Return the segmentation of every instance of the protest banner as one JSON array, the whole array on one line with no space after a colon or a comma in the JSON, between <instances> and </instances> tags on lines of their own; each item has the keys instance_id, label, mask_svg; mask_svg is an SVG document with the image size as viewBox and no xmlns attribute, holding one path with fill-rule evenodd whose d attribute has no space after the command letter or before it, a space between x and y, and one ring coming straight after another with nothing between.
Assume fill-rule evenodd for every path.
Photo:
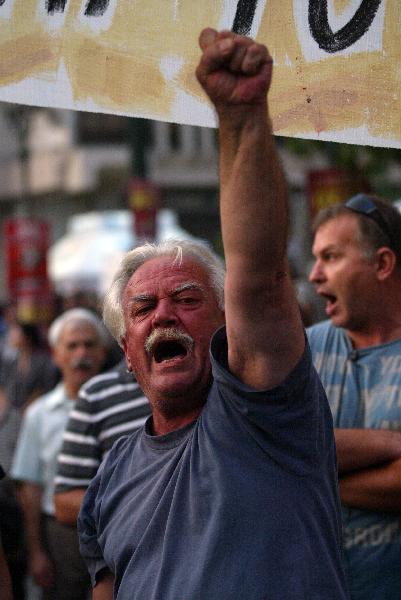
<instances>
[{"instance_id":1,"label":"protest banner","mask_svg":"<svg viewBox=\"0 0 401 600\"><path fill-rule=\"evenodd\" d=\"M275 67L270 103L274 132L281 135L401 148L401 47L399 33L401 18L401 3L396 0L230 0L35 0L0 0L0 100L27 104L130 115L176 122L210 126L215 124L214 114L195 79L194 71L199 55L197 40L200 30L206 26L229 29L248 34L267 44L274 59Z\"/></svg>"}]
</instances>

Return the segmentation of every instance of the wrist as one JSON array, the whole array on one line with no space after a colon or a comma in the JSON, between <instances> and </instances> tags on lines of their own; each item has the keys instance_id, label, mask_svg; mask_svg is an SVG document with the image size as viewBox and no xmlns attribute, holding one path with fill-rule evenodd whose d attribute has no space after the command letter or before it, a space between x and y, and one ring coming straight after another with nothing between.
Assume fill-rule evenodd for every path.
<instances>
[{"instance_id":1,"label":"wrist","mask_svg":"<svg viewBox=\"0 0 401 600\"><path fill-rule=\"evenodd\" d=\"M248 124L266 122L266 124L271 130L271 123L268 112L268 106L265 100L259 103L251 104L238 104L230 105L224 104L220 106L216 104L216 110L218 117L220 126L226 123L233 127L242 127Z\"/></svg>"}]
</instances>

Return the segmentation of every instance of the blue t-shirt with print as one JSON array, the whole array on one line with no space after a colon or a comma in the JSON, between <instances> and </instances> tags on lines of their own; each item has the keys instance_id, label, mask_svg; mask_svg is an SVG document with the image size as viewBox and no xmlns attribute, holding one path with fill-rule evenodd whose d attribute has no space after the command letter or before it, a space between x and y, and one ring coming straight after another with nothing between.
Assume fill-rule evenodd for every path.
<instances>
[{"instance_id":1,"label":"blue t-shirt with print","mask_svg":"<svg viewBox=\"0 0 401 600\"><path fill-rule=\"evenodd\" d=\"M347 598L341 559L341 532L332 421L326 398L311 361L308 347L292 374L280 386L269 391L256 391L238 381L226 368L226 342L224 330L219 330L212 341L212 364L214 379L207 402L199 418L192 424L164 436L151 436L149 425L114 445L86 494L79 517L81 551L87 562L93 583L106 566L115 576L115 599L124 600L339 600Z\"/></svg>"},{"instance_id":2,"label":"blue t-shirt with print","mask_svg":"<svg viewBox=\"0 0 401 600\"><path fill-rule=\"evenodd\" d=\"M358 350L354 350L350 341L344 330L333 326L330 321L324 321L307 330L313 361L326 391L333 417L334 426L340 428L363 428L401 430L401 340ZM355 600L399 600L401 596L401 516L347 508L343 506L344 555L351 596Z\"/></svg>"}]
</instances>

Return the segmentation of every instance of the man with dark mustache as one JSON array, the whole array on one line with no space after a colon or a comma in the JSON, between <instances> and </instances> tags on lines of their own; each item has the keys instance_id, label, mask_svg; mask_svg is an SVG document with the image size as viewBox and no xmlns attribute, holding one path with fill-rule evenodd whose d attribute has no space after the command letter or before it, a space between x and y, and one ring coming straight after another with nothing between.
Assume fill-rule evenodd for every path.
<instances>
[{"instance_id":1,"label":"man with dark mustache","mask_svg":"<svg viewBox=\"0 0 401 600\"><path fill-rule=\"evenodd\" d=\"M218 258L205 245L188 242L173 242L134 249L124 259L107 296L104 309L105 323L124 349L128 368L133 370L152 407L152 415L142 429L115 443L88 489L79 516L81 550L91 574L94 600L310 600L338 600L347 598L341 562L339 505L337 491L335 451L330 411L321 385L313 368L289 274L286 253L287 227L287 190L272 138L266 97L271 81L272 61L265 47L243 36L206 29L199 35L202 54L196 77L218 111L220 140L221 221L227 271L224 285L224 271Z\"/></svg>"},{"instance_id":2,"label":"man with dark mustache","mask_svg":"<svg viewBox=\"0 0 401 600\"><path fill-rule=\"evenodd\" d=\"M65 312L50 325L48 337L54 361L61 371L62 380L52 391L33 402L24 416L11 471L12 477L19 482L19 495L24 513L29 555L29 572L42 591L43 600L86 600L89 586L85 567L79 554L76 528L59 524L54 517L54 479L58 454L62 441L62 435L70 412L73 407L82 384L99 372L105 361L108 335L100 319L90 311L79 307Z\"/></svg>"}]
</instances>

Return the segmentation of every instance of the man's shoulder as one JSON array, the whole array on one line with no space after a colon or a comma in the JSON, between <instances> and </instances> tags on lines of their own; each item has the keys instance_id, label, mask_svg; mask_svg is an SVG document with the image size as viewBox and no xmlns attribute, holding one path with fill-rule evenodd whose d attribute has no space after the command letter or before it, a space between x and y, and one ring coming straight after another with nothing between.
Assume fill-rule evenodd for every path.
<instances>
[{"instance_id":1,"label":"man's shoulder","mask_svg":"<svg viewBox=\"0 0 401 600\"><path fill-rule=\"evenodd\" d=\"M144 395L133 374L127 371L125 364L120 363L104 373L98 374L85 383L80 390L79 396L90 402L95 401L103 397L115 394L120 397L125 391L133 397Z\"/></svg>"},{"instance_id":2,"label":"man's shoulder","mask_svg":"<svg viewBox=\"0 0 401 600\"><path fill-rule=\"evenodd\" d=\"M24 419L31 419L36 418L43 414L45 414L49 409L53 407L54 403L59 401L63 397L64 393L64 388L62 383L60 382L55 388L32 401L26 410L24 415Z\"/></svg>"},{"instance_id":3,"label":"man's shoulder","mask_svg":"<svg viewBox=\"0 0 401 600\"><path fill-rule=\"evenodd\" d=\"M315 346L323 346L329 344L335 340L343 339L346 334L342 328L336 327L332 324L330 320L326 320L315 324L311 326L306 329L307 338L312 351L313 353Z\"/></svg>"},{"instance_id":4,"label":"man's shoulder","mask_svg":"<svg viewBox=\"0 0 401 600\"><path fill-rule=\"evenodd\" d=\"M307 336L322 332L338 329L334 327L329 319L328 319L316 323L310 326L306 329Z\"/></svg>"}]
</instances>

